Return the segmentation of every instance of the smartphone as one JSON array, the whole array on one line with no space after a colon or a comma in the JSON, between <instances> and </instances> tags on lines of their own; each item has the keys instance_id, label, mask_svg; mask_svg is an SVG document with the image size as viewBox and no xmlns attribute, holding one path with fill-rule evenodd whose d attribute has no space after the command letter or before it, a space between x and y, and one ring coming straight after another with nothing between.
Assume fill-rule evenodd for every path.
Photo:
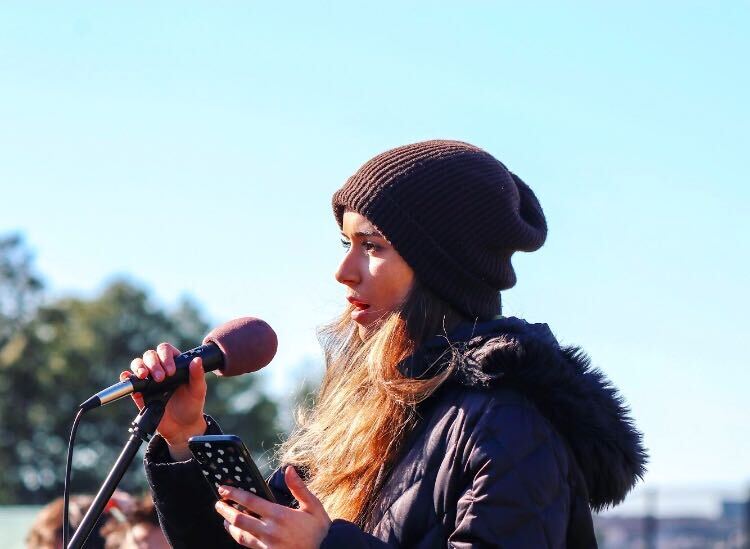
<instances>
[{"instance_id":1,"label":"smartphone","mask_svg":"<svg viewBox=\"0 0 750 549\"><path fill-rule=\"evenodd\" d=\"M191 437L188 441L189 449L200 467L204 477L208 483L217 499L222 499L218 492L218 487L222 485L237 487L255 494L265 499L275 503L276 501L272 493L251 457L249 452L239 437L232 435L204 435Z\"/></svg>"}]
</instances>

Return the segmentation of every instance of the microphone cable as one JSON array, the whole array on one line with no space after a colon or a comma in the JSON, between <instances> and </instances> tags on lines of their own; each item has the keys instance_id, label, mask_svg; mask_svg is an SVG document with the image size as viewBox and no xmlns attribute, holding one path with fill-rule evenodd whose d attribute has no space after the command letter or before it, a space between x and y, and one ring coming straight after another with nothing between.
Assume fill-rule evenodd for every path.
<instances>
[{"instance_id":1,"label":"microphone cable","mask_svg":"<svg viewBox=\"0 0 750 549\"><path fill-rule=\"evenodd\" d=\"M76 432L82 416L86 411L80 407L72 424L68 448L64 484L64 493L63 498L64 502L63 515L63 549L67 549L70 539L69 501L70 495L70 489L73 451Z\"/></svg>"}]
</instances>

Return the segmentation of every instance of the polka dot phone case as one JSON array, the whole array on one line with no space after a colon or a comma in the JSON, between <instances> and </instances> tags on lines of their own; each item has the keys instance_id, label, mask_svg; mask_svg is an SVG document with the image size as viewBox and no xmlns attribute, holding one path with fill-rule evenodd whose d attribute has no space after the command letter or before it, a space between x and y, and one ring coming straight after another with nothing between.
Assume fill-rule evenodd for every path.
<instances>
[{"instance_id":1,"label":"polka dot phone case","mask_svg":"<svg viewBox=\"0 0 750 549\"><path fill-rule=\"evenodd\" d=\"M239 437L232 435L205 435L192 437L188 441L189 448L217 499L221 499L218 493L218 486L225 485L236 487L255 494L275 503L275 498L260 473L249 452Z\"/></svg>"}]
</instances>

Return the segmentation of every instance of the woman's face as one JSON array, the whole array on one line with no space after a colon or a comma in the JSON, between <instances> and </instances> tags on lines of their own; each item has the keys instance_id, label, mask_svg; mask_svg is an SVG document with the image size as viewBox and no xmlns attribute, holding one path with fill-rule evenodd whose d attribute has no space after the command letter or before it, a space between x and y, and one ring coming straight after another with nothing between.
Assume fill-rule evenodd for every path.
<instances>
[{"instance_id":1,"label":"woman's face","mask_svg":"<svg viewBox=\"0 0 750 549\"><path fill-rule=\"evenodd\" d=\"M412 270L394 248L365 217L354 211L346 210L343 216L342 231L342 243L346 251L345 255L335 274L336 280L348 287L347 299L355 308L350 317L357 323L360 337L364 339L376 321L396 309L403 303L413 284L414 274Z\"/></svg>"}]
</instances>

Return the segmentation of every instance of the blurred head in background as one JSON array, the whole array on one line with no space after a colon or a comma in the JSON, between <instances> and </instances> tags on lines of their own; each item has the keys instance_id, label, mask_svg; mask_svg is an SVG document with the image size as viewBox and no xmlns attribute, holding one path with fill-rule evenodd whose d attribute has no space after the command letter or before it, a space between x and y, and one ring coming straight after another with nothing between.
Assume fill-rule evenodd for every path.
<instances>
[{"instance_id":1,"label":"blurred head in background","mask_svg":"<svg viewBox=\"0 0 750 549\"><path fill-rule=\"evenodd\" d=\"M102 534L105 540L104 549L169 549L170 546L160 527L151 495L146 495L135 503L125 516L112 516L102 528Z\"/></svg>"},{"instance_id":2,"label":"blurred head in background","mask_svg":"<svg viewBox=\"0 0 750 549\"><path fill-rule=\"evenodd\" d=\"M26 537L26 545L28 549L62 549L64 504L62 496L43 507L37 515ZM93 496L85 495L74 495L70 497L69 508L69 513L71 524L71 536L75 528L79 525L93 501ZM99 549L104 547L104 541L99 532L102 521L101 519L92 533L87 544L87 548Z\"/></svg>"}]
</instances>

